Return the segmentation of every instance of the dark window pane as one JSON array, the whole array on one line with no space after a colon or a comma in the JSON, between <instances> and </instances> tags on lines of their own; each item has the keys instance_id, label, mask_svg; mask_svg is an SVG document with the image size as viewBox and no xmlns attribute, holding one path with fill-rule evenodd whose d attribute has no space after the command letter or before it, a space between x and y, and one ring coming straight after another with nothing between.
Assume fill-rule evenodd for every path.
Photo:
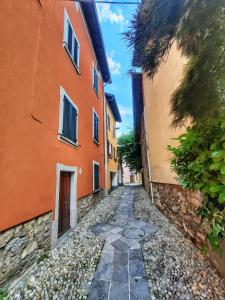
<instances>
[{"instance_id":1,"label":"dark window pane","mask_svg":"<svg viewBox=\"0 0 225 300\"><path fill-rule=\"evenodd\" d=\"M68 39L67 43L68 45L68 49L71 55L72 55L72 43L73 35L72 28L69 22L68 24Z\"/></svg>"},{"instance_id":2,"label":"dark window pane","mask_svg":"<svg viewBox=\"0 0 225 300\"><path fill-rule=\"evenodd\" d=\"M75 143L77 142L77 112L76 110L66 97L65 95L64 97L64 101L63 120L63 128L62 132L63 136L69 139Z\"/></svg>"}]
</instances>

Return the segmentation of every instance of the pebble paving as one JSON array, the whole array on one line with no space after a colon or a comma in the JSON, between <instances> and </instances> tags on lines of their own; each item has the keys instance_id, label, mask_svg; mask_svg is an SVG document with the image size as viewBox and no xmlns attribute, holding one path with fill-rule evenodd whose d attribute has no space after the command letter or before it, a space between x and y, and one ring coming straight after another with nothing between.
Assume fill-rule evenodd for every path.
<instances>
[{"instance_id":1,"label":"pebble paving","mask_svg":"<svg viewBox=\"0 0 225 300\"><path fill-rule=\"evenodd\" d=\"M91 290L88 299L91 300L147 300L151 299L148 281L146 277L142 252L140 242L145 238L149 237L159 229L155 225L135 219L133 207L134 195L134 190L130 187L121 197L120 201L115 209L114 218L110 223L102 223L92 227L92 232L105 239L105 244L102 252L100 261L91 286Z\"/></svg>"}]
</instances>

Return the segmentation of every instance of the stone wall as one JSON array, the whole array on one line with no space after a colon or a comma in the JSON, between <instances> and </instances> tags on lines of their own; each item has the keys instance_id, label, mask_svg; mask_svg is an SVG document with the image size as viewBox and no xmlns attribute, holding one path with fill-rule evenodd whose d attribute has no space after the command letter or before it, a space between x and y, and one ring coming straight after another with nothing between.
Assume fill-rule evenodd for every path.
<instances>
[{"instance_id":1,"label":"stone wall","mask_svg":"<svg viewBox=\"0 0 225 300\"><path fill-rule=\"evenodd\" d=\"M197 210L201 205L202 201L202 197L200 192L192 192L188 190L184 189L179 185L171 184L153 183L153 190L154 202L157 207L178 227L182 229L189 238L200 248L208 243L206 238L207 232L207 224L202 224L200 218L197 214ZM208 255L210 259L219 272L225 277L225 262L224 257L217 253L210 251ZM225 253L225 241L223 241L222 246Z\"/></svg>"},{"instance_id":2,"label":"stone wall","mask_svg":"<svg viewBox=\"0 0 225 300\"><path fill-rule=\"evenodd\" d=\"M50 249L51 243L51 233L52 215L52 211L36 218L14 227L6 230L0 233L0 286L15 276L27 270L28 267L32 265L41 254Z\"/></svg>"},{"instance_id":3,"label":"stone wall","mask_svg":"<svg viewBox=\"0 0 225 300\"><path fill-rule=\"evenodd\" d=\"M78 200L78 205L77 218L77 222L78 222L87 214L89 210L99 202L104 196L104 192L102 189L100 192L94 193L82 198Z\"/></svg>"}]
</instances>

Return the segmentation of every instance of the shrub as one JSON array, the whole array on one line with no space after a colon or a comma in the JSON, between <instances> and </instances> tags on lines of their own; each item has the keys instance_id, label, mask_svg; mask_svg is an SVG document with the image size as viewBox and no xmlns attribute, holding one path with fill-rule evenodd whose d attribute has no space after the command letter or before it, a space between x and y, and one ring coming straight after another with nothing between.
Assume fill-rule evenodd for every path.
<instances>
[{"instance_id":1,"label":"shrub","mask_svg":"<svg viewBox=\"0 0 225 300\"><path fill-rule=\"evenodd\" d=\"M179 142L179 147L174 147L168 146L168 149L174 154L171 163L172 169L177 173L179 181L183 187L192 190L200 190L203 195L203 202L202 206L199 210L200 217L208 221L210 229L207 236L213 250L219 249L220 239L225 236L225 117L224 115L215 119L210 119L204 120L190 127L188 127L186 133L177 138Z\"/></svg>"}]
</instances>

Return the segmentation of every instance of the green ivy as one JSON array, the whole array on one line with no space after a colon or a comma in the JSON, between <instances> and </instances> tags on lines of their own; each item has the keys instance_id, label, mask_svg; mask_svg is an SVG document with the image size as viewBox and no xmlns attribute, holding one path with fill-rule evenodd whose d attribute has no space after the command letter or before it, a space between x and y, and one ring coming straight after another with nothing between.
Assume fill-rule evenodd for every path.
<instances>
[{"instance_id":1,"label":"green ivy","mask_svg":"<svg viewBox=\"0 0 225 300\"><path fill-rule=\"evenodd\" d=\"M179 142L179 146L177 147L168 146L168 150L172 152L173 156L171 163L172 169L178 174L178 180L182 186L193 191L200 190L203 195L203 202L202 206L199 210L199 214L201 218L207 220L209 224L208 238L213 250L219 249L220 241L225 235L225 116L223 115L216 120L214 119L209 119L199 122L191 127L187 128L186 132L177 138Z\"/></svg>"}]
</instances>

